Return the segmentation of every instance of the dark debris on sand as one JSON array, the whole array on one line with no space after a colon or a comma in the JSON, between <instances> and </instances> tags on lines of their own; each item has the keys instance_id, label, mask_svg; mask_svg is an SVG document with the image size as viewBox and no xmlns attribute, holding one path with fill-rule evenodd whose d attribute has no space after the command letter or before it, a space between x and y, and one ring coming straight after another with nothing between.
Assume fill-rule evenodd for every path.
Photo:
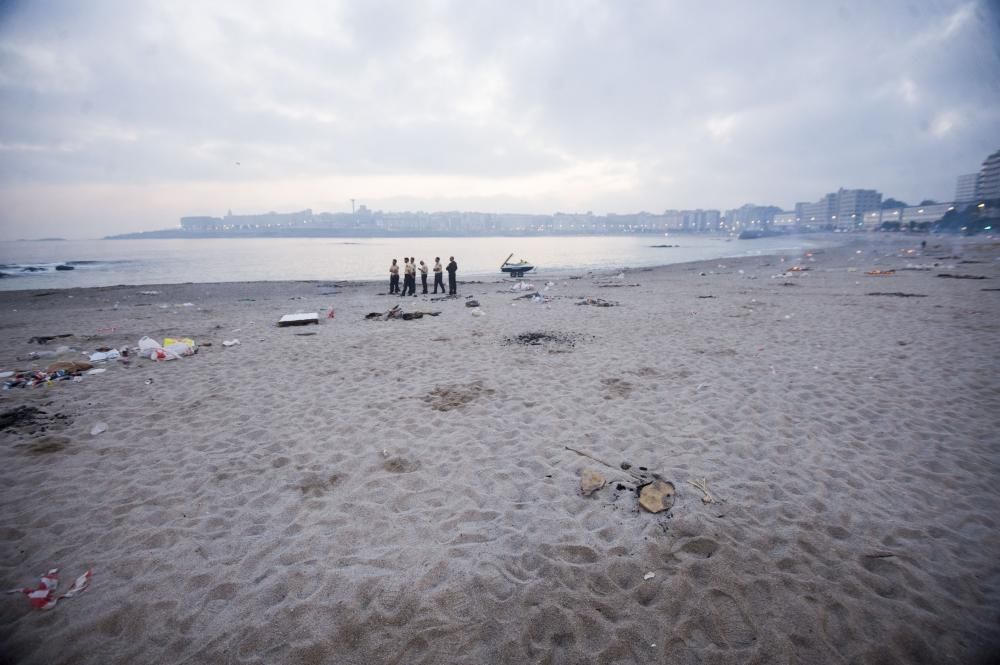
<instances>
[{"instance_id":1,"label":"dark debris on sand","mask_svg":"<svg viewBox=\"0 0 1000 665\"><path fill-rule=\"evenodd\" d=\"M900 292L872 292L865 294L868 296L884 296L891 297L914 298L919 298L928 297L924 294L920 294Z\"/></svg>"},{"instance_id":2,"label":"dark debris on sand","mask_svg":"<svg viewBox=\"0 0 1000 665\"><path fill-rule=\"evenodd\" d=\"M570 347L574 347L577 341L582 340L582 335L575 333L570 333L542 331L533 331L524 333L514 336L504 338L503 343L506 345L516 344L528 346L536 346L552 344Z\"/></svg>"},{"instance_id":3,"label":"dark debris on sand","mask_svg":"<svg viewBox=\"0 0 1000 665\"><path fill-rule=\"evenodd\" d=\"M46 414L43 410L30 406L19 406L19 407L0 413L0 430L12 427L21 427L35 424L38 419L44 418Z\"/></svg>"}]
</instances>

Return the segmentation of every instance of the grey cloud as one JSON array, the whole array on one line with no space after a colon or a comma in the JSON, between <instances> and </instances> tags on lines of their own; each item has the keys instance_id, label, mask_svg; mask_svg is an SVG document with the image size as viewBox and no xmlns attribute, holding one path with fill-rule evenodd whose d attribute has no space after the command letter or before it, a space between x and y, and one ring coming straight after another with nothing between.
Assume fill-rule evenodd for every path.
<instances>
[{"instance_id":1,"label":"grey cloud","mask_svg":"<svg viewBox=\"0 0 1000 665\"><path fill-rule=\"evenodd\" d=\"M996 15L988 2L902 0L888 3L579 3L375 2L302 4L16 3L0 15L0 183L188 183L347 175L434 175L503 178L549 173L588 163L612 163L635 169L632 189L611 188L579 202L582 209L611 205L620 209L735 205L746 200L790 205L840 185L876 187L902 198L947 197L957 173L973 170L1000 138L1000 82ZM517 191L483 200L485 205L517 201Z\"/></svg>"}]
</instances>

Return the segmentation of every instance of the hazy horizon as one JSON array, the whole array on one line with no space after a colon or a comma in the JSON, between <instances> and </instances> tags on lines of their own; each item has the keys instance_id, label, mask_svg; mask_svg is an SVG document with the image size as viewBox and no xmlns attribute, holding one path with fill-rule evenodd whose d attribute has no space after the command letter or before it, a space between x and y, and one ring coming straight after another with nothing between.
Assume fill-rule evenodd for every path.
<instances>
[{"instance_id":1,"label":"hazy horizon","mask_svg":"<svg viewBox=\"0 0 1000 665\"><path fill-rule=\"evenodd\" d=\"M81 238L173 227L180 216L298 210L349 212L352 200L380 210L474 210L484 212L659 212L668 208L733 208L749 202L790 208L840 188L870 188L914 204L924 199L951 200L957 175L975 171L1000 144L1000 48L997 9L988 0L919 2L901 0L873 6L850 3L822 7L788 2L693 7L675 3L522 3L513 11L499 4L446 2L373 3L297 3L251 7L243 3L5 3L0 10L0 239L52 237Z\"/></svg>"}]
</instances>

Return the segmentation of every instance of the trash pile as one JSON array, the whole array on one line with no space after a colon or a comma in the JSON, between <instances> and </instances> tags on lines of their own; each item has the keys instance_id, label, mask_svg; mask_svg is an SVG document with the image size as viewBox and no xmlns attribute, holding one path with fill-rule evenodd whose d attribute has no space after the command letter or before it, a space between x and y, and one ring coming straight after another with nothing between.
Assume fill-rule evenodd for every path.
<instances>
[{"instance_id":1,"label":"trash pile","mask_svg":"<svg viewBox=\"0 0 1000 665\"><path fill-rule=\"evenodd\" d=\"M196 343L190 338L175 339L166 337L162 345L153 339L146 336L139 340L139 357L147 358L158 362L163 361L175 360L185 356L194 355L197 351Z\"/></svg>"},{"instance_id":2,"label":"trash pile","mask_svg":"<svg viewBox=\"0 0 1000 665\"><path fill-rule=\"evenodd\" d=\"M595 298L587 297L577 302L576 305L584 305L600 307L611 307L620 305L617 302L604 300L599 298Z\"/></svg>"},{"instance_id":3,"label":"trash pile","mask_svg":"<svg viewBox=\"0 0 1000 665\"><path fill-rule=\"evenodd\" d=\"M521 281L510 286L510 291L534 291L535 289L533 284Z\"/></svg>"},{"instance_id":4,"label":"trash pile","mask_svg":"<svg viewBox=\"0 0 1000 665\"><path fill-rule=\"evenodd\" d=\"M391 319L406 320L417 320L427 316L437 316L442 312L438 311L424 311L404 312L400 306L396 305L385 313L377 312L371 312L365 316L365 320L377 320L386 321Z\"/></svg>"},{"instance_id":5,"label":"trash pile","mask_svg":"<svg viewBox=\"0 0 1000 665\"><path fill-rule=\"evenodd\" d=\"M139 340L138 349L130 349L127 345L117 349L109 347L99 347L91 353L82 352L89 357L87 361L64 361L52 362L43 370L12 371L0 373L0 378L8 379L4 382L2 389L34 387L40 385L50 385L57 381L82 381L84 375L94 375L104 373L106 369L93 367L95 363L104 363L116 360L125 365L129 364L133 355L157 361L174 360L197 353L197 344L190 338L167 338L161 343L146 336ZM55 356L66 353L79 353L74 348L63 346L53 351L35 352L29 355L29 360L38 360L43 357Z\"/></svg>"},{"instance_id":6,"label":"trash pile","mask_svg":"<svg viewBox=\"0 0 1000 665\"><path fill-rule=\"evenodd\" d=\"M626 477L614 482L617 490L629 490L636 493L638 505L649 513L657 513L668 511L673 507L676 493L676 486L671 482L663 479L659 473L653 472L644 467L633 470L633 464L624 461L617 467L586 452L564 445L565 449L587 458L617 472L624 472ZM590 496L607 485L607 480L604 474L592 469L584 469L580 479L580 491L583 496ZM708 499L706 503L712 500L704 480L697 486Z\"/></svg>"}]
</instances>

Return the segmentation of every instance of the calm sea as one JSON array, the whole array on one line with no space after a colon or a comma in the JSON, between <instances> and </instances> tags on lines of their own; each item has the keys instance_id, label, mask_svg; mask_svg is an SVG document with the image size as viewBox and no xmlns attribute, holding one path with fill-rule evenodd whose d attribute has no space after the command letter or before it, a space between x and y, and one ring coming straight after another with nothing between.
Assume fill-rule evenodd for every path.
<instances>
[{"instance_id":1,"label":"calm sea","mask_svg":"<svg viewBox=\"0 0 1000 665\"><path fill-rule=\"evenodd\" d=\"M509 253L532 262L540 274L553 276L583 269L616 269L758 254L791 254L825 245L831 241L811 236L740 240L698 236L649 236L398 238L326 238L45 241L0 242L0 283L0 290L38 289L172 283L295 280L348 280L387 279L390 259L412 256L432 264L436 255L445 263L454 255L459 266L459 279L500 277L499 266ZM56 271L56 265L72 265L74 270ZM657 244L668 244L676 247L653 248Z\"/></svg>"}]
</instances>

